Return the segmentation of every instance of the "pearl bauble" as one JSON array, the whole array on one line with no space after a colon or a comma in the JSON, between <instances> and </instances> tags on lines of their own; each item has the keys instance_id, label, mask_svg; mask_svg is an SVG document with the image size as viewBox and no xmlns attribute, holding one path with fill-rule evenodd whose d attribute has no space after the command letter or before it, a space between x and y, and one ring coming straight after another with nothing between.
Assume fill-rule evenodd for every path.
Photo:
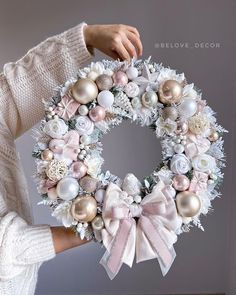
<instances>
[{"instance_id":1,"label":"pearl bauble","mask_svg":"<svg viewBox=\"0 0 236 295\"><path fill-rule=\"evenodd\" d=\"M193 116L197 111L197 104L195 100L193 99L185 99L178 107L179 114L184 117L188 118Z\"/></svg>"},{"instance_id":2,"label":"pearl bauble","mask_svg":"<svg viewBox=\"0 0 236 295\"><path fill-rule=\"evenodd\" d=\"M219 133L217 131L213 131L208 137L209 140L213 142L218 140L219 138Z\"/></svg>"},{"instance_id":3,"label":"pearl bauble","mask_svg":"<svg viewBox=\"0 0 236 295\"><path fill-rule=\"evenodd\" d=\"M112 79L109 75L103 74L97 77L96 81L95 81L99 90L110 90L113 84L113 80Z\"/></svg>"},{"instance_id":4,"label":"pearl bauble","mask_svg":"<svg viewBox=\"0 0 236 295\"><path fill-rule=\"evenodd\" d=\"M168 119L172 119L170 120L174 121L176 120L178 116L178 112L176 108L174 107L165 107L162 111L162 116L164 120Z\"/></svg>"},{"instance_id":5,"label":"pearl bauble","mask_svg":"<svg viewBox=\"0 0 236 295\"><path fill-rule=\"evenodd\" d=\"M100 106L105 107L103 108L108 108L112 105L114 101L114 97L113 93L108 90L105 90L101 91L98 95L97 100Z\"/></svg>"},{"instance_id":6,"label":"pearl bauble","mask_svg":"<svg viewBox=\"0 0 236 295\"><path fill-rule=\"evenodd\" d=\"M97 97L98 91L97 85L90 79L86 78L81 78L83 79L79 79L72 87L71 92L75 100L82 104L86 104L92 101Z\"/></svg>"},{"instance_id":7,"label":"pearl bauble","mask_svg":"<svg viewBox=\"0 0 236 295\"><path fill-rule=\"evenodd\" d=\"M104 222L101 216L99 215L98 215L92 220L91 225L92 223L92 228L95 230L102 230L100 229L104 228Z\"/></svg>"},{"instance_id":8,"label":"pearl bauble","mask_svg":"<svg viewBox=\"0 0 236 295\"><path fill-rule=\"evenodd\" d=\"M49 161L53 159L53 152L49 149L44 149L46 150L42 151L41 155L41 159L47 161Z\"/></svg>"},{"instance_id":9,"label":"pearl bauble","mask_svg":"<svg viewBox=\"0 0 236 295\"><path fill-rule=\"evenodd\" d=\"M80 105L79 109L78 110L79 114L85 116L87 115L89 111L87 106L85 105Z\"/></svg>"},{"instance_id":10,"label":"pearl bauble","mask_svg":"<svg viewBox=\"0 0 236 295\"><path fill-rule=\"evenodd\" d=\"M182 144L176 144L174 147L174 151L178 154L179 154L183 153L185 148L184 147Z\"/></svg>"},{"instance_id":11,"label":"pearl bauble","mask_svg":"<svg viewBox=\"0 0 236 295\"><path fill-rule=\"evenodd\" d=\"M118 86L123 86L127 84L128 82L128 78L126 74L127 73L125 73L122 71L118 71L113 74L113 79L114 83Z\"/></svg>"},{"instance_id":12,"label":"pearl bauble","mask_svg":"<svg viewBox=\"0 0 236 295\"><path fill-rule=\"evenodd\" d=\"M189 191L184 191L177 194L176 199L177 208L180 215L184 217L193 217L198 214L201 208L201 202L199 197L195 194Z\"/></svg>"},{"instance_id":13,"label":"pearl bauble","mask_svg":"<svg viewBox=\"0 0 236 295\"><path fill-rule=\"evenodd\" d=\"M153 107L157 105L158 99L157 94L153 91L149 91L145 92L142 96L141 101L142 99L142 103L144 107L149 107L147 108Z\"/></svg>"},{"instance_id":14,"label":"pearl bauble","mask_svg":"<svg viewBox=\"0 0 236 295\"><path fill-rule=\"evenodd\" d=\"M59 181L56 188L57 194L60 198L67 201L71 200L77 196L79 192L79 185L76 179L72 177L65 177Z\"/></svg>"},{"instance_id":15,"label":"pearl bauble","mask_svg":"<svg viewBox=\"0 0 236 295\"><path fill-rule=\"evenodd\" d=\"M95 217L97 213L97 203L95 199L95 198L90 195L86 195L76 198L72 204L71 209L71 213L75 220L82 222L91 222Z\"/></svg>"},{"instance_id":16,"label":"pearl bauble","mask_svg":"<svg viewBox=\"0 0 236 295\"><path fill-rule=\"evenodd\" d=\"M104 119L106 114L105 111L105 109L104 108L100 106L97 106L93 108L89 111L89 116L92 121L96 122L100 121Z\"/></svg>"},{"instance_id":17,"label":"pearl bauble","mask_svg":"<svg viewBox=\"0 0 236 295\"><path fill-rule=\"evenodd\" d=\"M173 186L176 190L180 191L184 191L188 189L190 184L190 182L187 176L183 175L176 175L173 179Z\"/></svg>"},{"instance_id":18,"label":"pearl bauble","mask_svg":"<svg viewBox=\"0 0 236 295\"><path fill-rule=\"evenodd\" d=\"M128 78L128 79L132 80L138 77L138 69L135 67L132 66L130 67L126 70L126 74Z\"/></svg>"},{"instance_id":19,"label":"pearl bauble","mask_svg":"<svg viewBox=\"0 0 236 295\"><path fill-rule=\"evenodd\" d=\"M97 190L95 194L95 199L98 201L96 202L102 203L103 199L104 199L105 191L104 189L100 189L98 190Z\"/></svg>"},{"instance_id":20,"label":"pearl bauble","mask_svg":"<svg viewBox=\"0 0 236 295\"><path fill-rule=\"evenodd\" d=\"M88 192L89 193L94 192L96 189L98 181L97 179L93 178L92 177L87 175L87 176L84 177L80 179L80 185L84 191Z\"/></svg>"},{"instance_id":21,"label":"pearl bauble","mask_svg":"<svg viewBox=\"0 0 236 295\"><path fill-rule=\"evenodd\" d=\"M160 84L160 87L158 92L159 94L159 100L164 104L168 104L177 103L181 100L182 96L183 89L180 83L174 80L166 80Z\"/></svg>"}]
</instances>

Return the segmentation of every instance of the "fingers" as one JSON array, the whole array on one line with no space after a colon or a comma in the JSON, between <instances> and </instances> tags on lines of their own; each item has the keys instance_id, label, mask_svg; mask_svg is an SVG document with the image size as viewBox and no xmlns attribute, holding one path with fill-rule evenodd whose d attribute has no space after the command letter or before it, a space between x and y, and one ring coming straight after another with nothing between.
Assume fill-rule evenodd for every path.
<instances>
[{"instance_id":1,"label":"fingers","mask_svg":"<svg viewBox=\"0 0 236 295\"><path fill-rule=\"evenodd\" d=\"M128 32L127 35L128 38L133 44L137 49L138 51L138 56L141 56L143 51L143 48L142 43L139 37L136 37L138 36L130 32Z\"/></svg>"},{"instance_id":2,"label":"fingers","mask_svg":"<svg viewBox=\"0 0 236 295\"><path fill-rule=\"evenodd\" d=\"M133 33L139 38L140 38L140 35L137 29L134 27L126 25L127 30Z\"/></svg>"},{"instance_id":3,"label":"fingers","mask_svg":"<svg viewBox=\"0 0 236 295\"><path fill-rule=\"evenodd\" d=\"M126 48L123 44L122 39L118 44L117 42L116 48L115 46L114 50L118 55L121 60L125 60L130 61L130 56Z\"/></svg>"}]
</instances>

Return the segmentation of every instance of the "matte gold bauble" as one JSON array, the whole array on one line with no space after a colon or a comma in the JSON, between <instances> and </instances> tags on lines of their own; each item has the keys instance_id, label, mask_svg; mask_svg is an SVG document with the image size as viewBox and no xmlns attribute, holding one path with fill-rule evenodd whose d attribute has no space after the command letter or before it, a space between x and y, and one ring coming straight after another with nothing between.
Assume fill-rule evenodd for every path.
<instances>
[{"instance_id":1,"label":"matte gold bauble","mask_svg":"<svg viewBox=\"0 0 236 295\"><path fill-rule=\"evenodd\" d=\"M219 139L219 135L217 131L213 131L208 137L209 140L213 142L218 140Z\"/></svg>"},{"instance_id":2,"label":"matte gold bauble","mask_svg":"<svg viewBox=\"0 0 236 295\"><path fill-rule=\"evenodd\" d=\"M109 75L103 74L97 77L96 81L95 81L99 90L110 90L113 84L113 80L112 79Z\"/></svg>"},{"instance_id":3,"label":"matte gold bauble","mask_svg":"<svg viewBox=\"0 0 236 295\"><path fill-rule=\"evenodd\" d=\"M102 229L104 226L104 222L101 216L102 215L98 215L92 220L91 225L92 223L92 227L94 230L98 230L98 231Z\"/></svg>"},{"instance_id":4,"label":"matte gold bauble","mask_svg":"<svg viewBox=\"0 0 236 295\"><path fill-rule=\"evenodd\" d=\"M180 215L184 217L193 217L199 213L201 207L201 203L200 199L195 193L188 191L184 191L177 194L176 199L177 208Z\"/></svg>"},{"instance_id":5,"label":"matte gold bauble","mask_svg":"<svg viewBox=\"0 0 236 295\"><path fill-rule=\"evenodd\" d=\"M86 104L92 101L97 97L98 91L97 84L96 86L95 82L90 79L86 78L81 78L83 79L80 79L73 85L71 89L71 93L75 100L82 104Z\"/></svg>"},{"instance_id":6,"label":"matte gold bauble","mask_svg":"<svg viewBox=\"0 0 236 295\"><path fill-rule=\"evenodd\" d=\"M97 203L94 197L93 197L89 195L84 195L86 196L81 196L76 198L71 207L71 213L75 220L82 222L91 222L95 217L97 213Z\"/></svg>"},{"instance_id":7,"label":"matte gold bauble","mask_svg":"<svg viewBox=\"0 0 236 295\"><path fill-rule=\"evenodd\" d=\"M159 100L164 104L169 104L178 103L181 99L182 97L182 93L183 89L180 83L174 80L166 80L160 84L160 87L158 92L159 96Z\"/></svg>"}]
</instances>

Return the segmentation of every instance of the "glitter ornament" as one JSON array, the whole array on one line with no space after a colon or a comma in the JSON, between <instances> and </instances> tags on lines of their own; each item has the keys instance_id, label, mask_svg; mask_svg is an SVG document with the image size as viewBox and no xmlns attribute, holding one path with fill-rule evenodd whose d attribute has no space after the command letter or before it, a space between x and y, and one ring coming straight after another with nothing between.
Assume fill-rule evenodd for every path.
<instances>
[{"instance_id":1,"label":"glitter ornament","mask_svg":"<svg viewBox=\"0 0 236 295\"><path fill-rule=\"evenodd\" d=\"M176 108L174 107L165 107L162 111L162 116L164 120L169 119L173 121L175 121L176 120L178 116L178 112Z\"/></svg>"},{"instance_id":2,"label":"glitter ornament","mask_svg":"<svg viewBox=\"0 0 236 295\"><path fill-rule=\"evenodd\" d=\"M201 203L200 199L196 194L189 191L184 191L177 194L176 199L177 208L180 215L184 217L192 217L196 216L199 212L201 208Z\"/></svg>"},{"instance_id":3,"label":"glitter ornament","mask_svg":"<svg viewBox=\"0 0 236 295\"><path fill-rule=\"evenodd\" d=\"M97 106L93 108L89 111L89 116L92 121L96 122L100 121L104 119L106 114L105 111L105 109L104 108L100 106Z\"/></svg>"},{"instance_id":4,"label":"glitter ornament","mask_svg":"<svg viewBox=\"0 0 236 295\"><path fill-rule=\"evenodd\" d=\"M88 176L86 176L81 179L80 180L80 185L84 191L89 192L87 193L91 193L95 191L97 186L98 180L87 175Z\"/></svg>"},{"instance_id":5,"label":"glitter ornament","mask_svg":"<svg viewBox=\"0 0 236 295\"><path fill-rule=\"evenodd\" d=\"M139 88L137 84L133 82L130 82L126 85L125 86L124 90L127 95L127 96L132 98L137 96L139 93Z\"/></svg>"},{"instance_id":6,"label":"glitter ornament","mask_svg":"<svg viewBox=\"0 0 236 295\"><path fill-rule=\"evenodd\" d=\"M183 175L176 175L173 179L173 187L178 191L184 191L188 189L190 184L190 182L187 176Z\"/></svg>"},{"instance_id":7,"label":"glitter ornament","mask_svg":"<svg viewBox=\"0 0 236 295\"><path fill-rule=\"evenodd\" d=\"M159 95L159 100L164 104L168 104L177 103L181 101L182 95L183 90L181 84L178 82L174 80L169 80L162 82L160 85L158 93Z\"/></svg>"},{"instance_id":8,"label":"glitter ornament","mask_svg":"<svg viewBox=\"0 0 236 295\"><path fill-rule=\"evenodd\" d=\"M82 104L86 104L92 101L97 97L98 91L97 85L90 79L86 78L81 78L83 79L79 79L72 87L71 91L73 98L77 101Z\"/></svg>"},{"instance_id":9,"label":"glitter ornament","mask_svg":"<svg viewBox=\"0 0 236 295\"><path fill-rule=\"evenodd\" d=\"M113 93L108 90L105 90L101 91L98 95L97 100L99 105L105 108L105 109L110 107L113 103L114 101L114 97Z\"/></svg>"},{"instance_id":10,"label":"glitter ornament","mask_svg":"<svg viewBox=\"0 0 236 295\"><path fill-rule=\"evenodd\" d=\"M46 168L46 174L50 180L55 181L55 182L60 180L61 179L67 174L68 170L66 163L62 160L52 159L54 160L50 161Z\"/></svg>"},{"instance_id":11,"label":"glitter ornament","mask_svg":"<svg viewBox=\"0 0 236 295\"><path fill-rule=\"evenodd\" d=\"M79 114L83 116L86 116L87 115L89 111L87 106L85 105L81 105L78 110Z\"/></svg>"},{"instance_id":12,"label":"glitter ornament","mask_svg":"<svg viewBox=\"0 0 236 295\"><path fill-rule=\"evenodd\" d=\"M60 198L66 201L72 200L73 199L78 195L79 191L79 185L76 179L72 177L65 177L59 181L56 188L57 194Z\"/></svg>"},{"instance_id":13,"label":"glitter ornament","mask_svg":"<svg viewBox=\"0 0 236 295\"><path fill-rule=\"evenodd\" d=\"M97 203L95 199L95 198L90 195L86 195L78 197L77 197L72 204L71 209L71 213L75 220L82 222L91 222L95 217L97 213Z\"/></svg>"},{"instance_id":14,"label":"glitter ornament","mask_svg":"<svg viewBox=\"0 0 236 295\"><path fill-rule=\"evenodd\" d=\"M179 134L184 135L188 132L188 123L185 121L178 121L177 124L177 128L175 132L179 135Z\"/></svg>"},{"instance_id":15,"label":"glitter ornament","mask_svg":"<svg viewBox=\"0 0 236 295\"><path fill-rule=\"evenodd\" d=\"M98 76L95 82L96 82L97 86L100 91L105 90L110 90L113 84L113 80L112 79L109 75L103 74Z\"/></svg>"}]
</instances>

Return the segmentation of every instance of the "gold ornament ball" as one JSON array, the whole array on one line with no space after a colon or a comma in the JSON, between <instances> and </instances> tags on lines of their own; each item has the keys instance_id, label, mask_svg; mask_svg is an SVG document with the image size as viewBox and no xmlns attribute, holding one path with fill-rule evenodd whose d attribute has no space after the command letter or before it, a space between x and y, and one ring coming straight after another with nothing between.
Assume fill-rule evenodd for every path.
<instances>
[{"instance_id":1,"label":"gold ornament ball","mask_svg":"<svg viewBox=\"0 0 236 295\"><path fill-rule=\"evenodd\" d=\"M180 83L174 80L166 80L160 84L160 87L158 92L159 96L159 100L164 104L170 104L177 103L181 100L182 96L183 89Z\"/></svg>"},{"instance_id":2,"label":"gold ornament ball","mask_svg":"<svg viewBox=\"0 0 236 295\"><path fill-rule=\"evenodd\" d=\"M213 142L218 140L219 139L219 135L217 131L213 131L208 137L209 140Z\"/></svg>"},{"instance_id":3,"label":"gold ornament ball","mask_svg":"<svg viewBox=\"0 0 236 295\"><path fill-rule=\"evenodd\" d=\"M177 208L180 215L184 217L193 217L199 213L201 207L201 203L200 199L195 193L188 191L184 191L177 194L176 199Z\"/></svg>"},{"instance_id":4,"label":"gold ornament ball","mask_svg":"<svg viewBox=\"0 0 236 295\"><path fill-rule=\"evenodd\" d=\"M49 161L53 159L53 152L49 149L45 149L41 154L41 159L45 161Z\"/></svg>"},{"instance_id":5,"label":"gold ornament ball","mask_svg":"<svg viewBox=\"0 0 236 295\"><path fill-rule=\"evenodd\" d=\"M77 197L73 203L72 204L71 209L71 213L75 220L82 222L90 222L94 219L97 214L97 203L95 199L95 198L90 195L85 195L83 196Z\"/></svg>"},{"instance_id":6,"label":"gold ornament ball","mask_svg":"<svg viewBox=\"0 0 236 295\"><path fill-rule=\"evenodd\" d=\"M153 107L157 105L158 99L157 94L153 91L149 91L145 92L142 96L141 101L142 99L142 104L143 106L148 108Z\"/></svg>"},{"instance_id":7,"label":"gold ornament ball","mask_svg":"<svg viewBox=\"0 0 236 295\"><path fill-rule=\"evenodd\" d=\"M103 227L104 229L104 222L101 216L102 215L98 215L92 220L91 225L92 223L92 227L94 230L98 230L98 231L102 229Z\"/></svg>"},{"instance_id":8,"label":"gold ornament ball","mask_svg":"<svg viewBox=\"0 0 236 295\"><path fill-rule=\"evenodd\" d=\"M86 104L92 101L97 97L98 91L97 84L96 86L95 82L90 79L86 78L81 78L83 79L80 79L72 86L71 93L75 100L82 104Z\"/></svg>"}]
</instances>

